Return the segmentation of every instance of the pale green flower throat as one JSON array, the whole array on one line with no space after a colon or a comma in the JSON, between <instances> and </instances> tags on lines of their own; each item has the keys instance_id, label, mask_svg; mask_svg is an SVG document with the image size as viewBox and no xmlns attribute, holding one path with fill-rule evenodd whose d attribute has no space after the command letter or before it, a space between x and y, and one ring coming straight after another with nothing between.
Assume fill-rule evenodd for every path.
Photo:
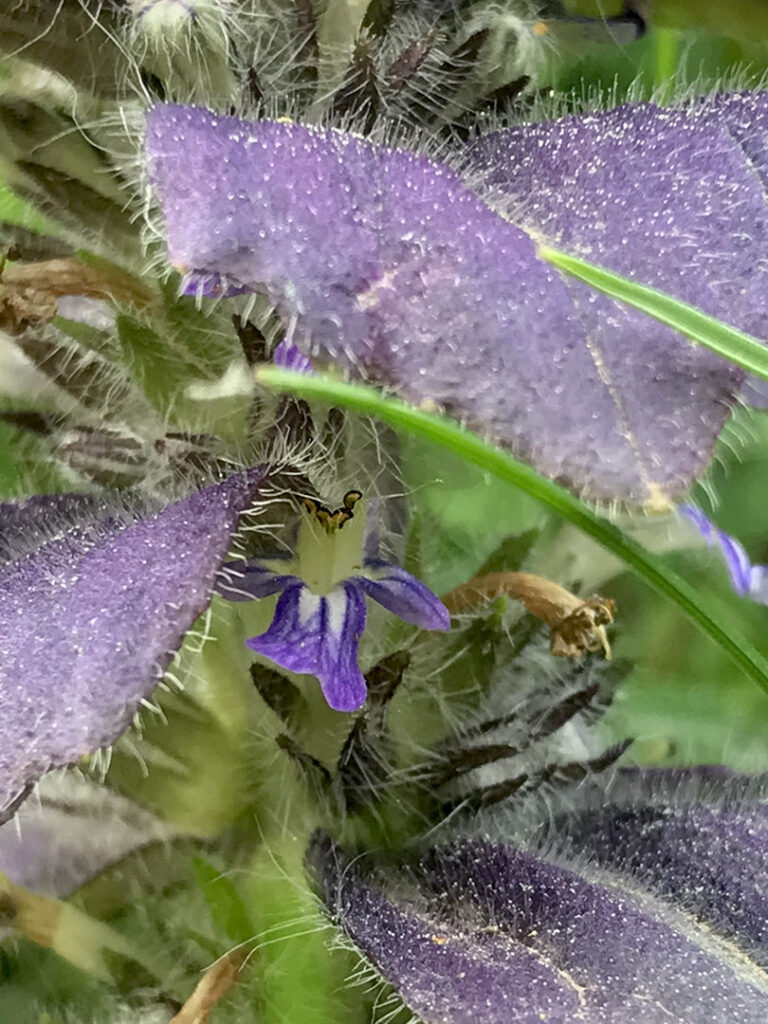
<instances>
[{"instance_id":1,"label":"pale green flower throat","mask_svg":"<svg viewBox=\"0 0 768 1024\"><path fill-rule=\"evenodd\" d=\"M344 495L342 506L332 511L311 498L302 499L304 514L300 525L295 554L296 575L300 577L314 594L325 595L332 591L343 579L362 573L362 556L365 526L365 512L361 491L351 490Z\"/></svg>"}]
</instances>

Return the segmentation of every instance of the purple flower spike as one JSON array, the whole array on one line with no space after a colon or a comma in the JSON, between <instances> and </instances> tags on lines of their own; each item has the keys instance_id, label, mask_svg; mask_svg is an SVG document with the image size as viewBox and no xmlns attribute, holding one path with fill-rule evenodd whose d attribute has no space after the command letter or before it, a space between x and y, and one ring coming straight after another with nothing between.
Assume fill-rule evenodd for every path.
<instances>
[{"instance_id":1,"label":"purple flower spike","mask_svg":"<svg viewBox=\"0 0 768 1024\"><path fill-rule=\"evenodd\" d=\"M53 767L68 765L114 741L127 728L141 700L152 692L188 629L209 602L217 573L227 554L242 511L250 506L264 471L257 468L200 491L151 515L86 496L71 495L53 496L0 507L0 536L7 562L0 570L0 821L8 817L38 779Z\"/></svg>"},{"instance_id":2,"label":"purple flower spike","mask_svg":"<svg viewBox=\"0 0 768 1024\"><path fill-rule=\"evenodd\" d=\"M539 239L660 288L760 337L768 336L768 296L762 268L768 231L764 194L741 138L698 111L666 111L646 103L599 114L516 128L481 138L464 155L463 179L444 164L335 131L266 121L251 123L193 108L159 105L150 113L147 131L149 175L163 208L171 261L194 275L216 274L268 296L294 328L292 338L304 354L390 386L415 403L430 401L495 438L542 471L594 496L650 502L681 493L710 460L714 443L743 384L743 372L644 316L561 276L536 256Z\"/></svg>"},{"instance_id":3,"label":"purple flower spike","mask_svg":"<svg viewBox=\"0 0 768 1024\"><path fill-rule=\"evenodd\" d=\"M544 844L533 849L476 840L458 841L431 848L416 861L397 869L346 854L324 837L317 838L309 857L323 898L334 919L420 1019L430 1024L570 1024L577 1021L587 1024L760 1024L768 1018L768 991L764 971L768 949L768 909L764 879L768 844L765 811L765 786L744 803L726 801L740 786L732 779L718 802L648 799L629 805L609 798L607 806L582 811L555 822Z\"/></svg>"},{"instance_id":4,"label":"purple flower spike","mask_svg":"<svg viewBox=\"0 0 768 1024\"><path fill-rule=\"evenodd\" d=\"M744 548L738 541L719 529L697 508L688 504L680 506L680 511L695 524L700 533L710 546L718 548L725 559L734 592L740 596L750 598L759 603L768 604L768 565L752 565Z\"/></svg>"}]
</instances>

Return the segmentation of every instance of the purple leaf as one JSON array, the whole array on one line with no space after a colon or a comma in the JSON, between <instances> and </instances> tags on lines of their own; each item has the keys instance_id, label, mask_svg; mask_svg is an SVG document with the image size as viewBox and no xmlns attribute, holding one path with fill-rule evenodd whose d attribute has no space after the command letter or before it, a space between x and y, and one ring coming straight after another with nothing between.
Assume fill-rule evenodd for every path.
<instances>
[{"instance_id":1,"label":"purple leaf","mask_svg":"<svg viewBox=\"0 0 768 1024\"><path fill-rule=\"evenodd\" d=\"M176 830L124 797L71 772L59 776L51 775L41 783L36 794L39 799L29 801L19 810L14 820L0 827L0 870L14 882L42 895L65 898L98 874L137 849L155 842L167 842L176 836Z\"/></svg>"},{"instance_id":2,"label":"purple leaf","mask_svg":"<svg viewBox=\"0 0 768 1024\"><path fill-rule=\"evenodd\" d=\"M622 875L636 891L647 891L675 904L749 955L764 968L768 967L768 776L755 779L746 789L740 776L724 777L715 785L691 787L690 772L661 772L654 780L655 792L650 789L646 772L624 769L613 791L596 793L595 804L558 819L556 834L570 854Z\"/></svg>"},{"instance_id":3,"label":"purple leaf","mask_svg":"<svg viewBox=\"0 0 768 1024\"><path fill-rule=\"evenodd\" d=\"M744 153L765 186L768 186L768 92L750 91L705 96L698 105L702 118L707 121L728 132Z\"/></svg>"},{"instance_id":4,"label":"purple leaf","mask_svg":"<svg viewBox=\"0 0 768 1024\"><path fill-rule=\"evenodd\" d=\"M742 384L743 373L651 320L563 278L537 258L535 241L542 239L670 292L758 336L766 336L766 296L761 265L768 226L761 187L740 145L712 120L645 104L596 115L510 129L476 141L463 157L467 185L450 167L412 153L381 147L341 132L266 121L251 123L192 108L159 105L150 113L147 132L149 175L162 205L172 263L192 275L221 275L233 284L267 294L293 328L292 340L317 363L330 362L395 388L413 402L430 401L494 437L544 472L592 495L646 501L681 493L709 461L714 443Z\"/></svg>"},{"instance_id":5,"label":"purple leaf","mask_svg":"<svg viewBox=\"0 0 768 1024\"><path fill-rule=\"evenodd\" d=\"M51 496L0 508L0 533L11 559L0 569L0 821L10 815L36 781L51 768L67 765L113 741L126 729L141 700L152 692L188 629L209 602L218 569L226 558L240 513L250 505L264 471L257 469L224 480L152 514L75 495Z\"/></svg>"},{"instance_id":6,"label":"purple leaf","mask_svg":"<svg viewBox=\"0 0 768 1024\"><path fill-rule=\"evenodd\" d=\"M466 162L480 174L484 185L501 191L518 214L518 222L566 251L682 299L731 324L765 339L768 335L763 262L768 234L764 194L740 145L713 119L698 118L688 113L642 104L593 115L510 129L483 137L471 147ZM570 298L615 409L617 425L637 455L635 466L651 491L676 494L707 465L716 439L743 380L742 372L634 310L629 309L575 281L566 282ZM571 391L588 425L589 396L575 393L582 383L575 379Z\"/></svg>"},{"instance_id":7,"label":"purple leaf","mask_svg":"<svg viewBox=\"0 0 768 1024\"><path fill-rule=\"evenodd\" d=\"M729 133L753 168L764 188L768 189L768 92L743 91L703 97L694 108L704 120ZM763 409L768 408L768 382L761 378L749 377L742 392L742 398L750 404Z\"/></svg>"},{"instance_id":8,"label":"purple leaf","mask_svg":"<svg viewBox=\"0 0 768 1024\"><path fill-rule=\"evenodd\" d=\"M347 855L325 838L316 839L310 858L324 901L343 931L395 988L409 1008L428 1024L540 1024L569 1024L577 1020L587 1024L733 1024L756 1024L768 1018L768 985L761 967L766 949L765 859L768 852L768 831L756 798L740 813L697 801L701 780L691 777L687 815L649 797L646 818L632 817L627 806L600 809L596 786L594 810L566 819L571 831L561 850L559 821L544 853L476 840L456 841L432 848L407 867L380 866Z\"/></svg>"}]
</instances>

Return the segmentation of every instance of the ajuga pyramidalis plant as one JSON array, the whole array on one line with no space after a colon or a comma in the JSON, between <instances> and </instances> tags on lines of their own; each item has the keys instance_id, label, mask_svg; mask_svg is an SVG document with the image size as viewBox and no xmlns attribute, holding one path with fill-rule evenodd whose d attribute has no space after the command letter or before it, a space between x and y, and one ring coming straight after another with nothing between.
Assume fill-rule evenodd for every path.
<instances>
[{"instance_id":1,"label":"ajuga pyramidalis plant","mask_svg":"<svg viewBox=\"0 0 768 1024\"><path fill-rule=\"evenodd\" d=\"M0 557L0 907L9 1021L317 1021L666 1023L766 1020L765 781L716 768L648 770L632 767L631 741L611 738L601 721L630 665L610 653L616 601L601 592L617 562L564 530L527 494L502 489L406 434L330 403L272 393L259 382L265 367L354 378L464 425L559 485L636 526L650 511L670 544L719 545L740 595L762 599L762 569L694 506L676 507L707 468L731 411L760 391L741 369L649 318L562 276L541 254L546 244L668 293L745 332L764 339L768 97L754 91L544 118L562 53L635 44L649 28L644 4L619 4L609 16L534 0L66 0L53 4L23 1L0 12L0 224L6 253L0 280ZM455 473L459 484L441 491L435 479Z\"/></svg>"}]
</instances>

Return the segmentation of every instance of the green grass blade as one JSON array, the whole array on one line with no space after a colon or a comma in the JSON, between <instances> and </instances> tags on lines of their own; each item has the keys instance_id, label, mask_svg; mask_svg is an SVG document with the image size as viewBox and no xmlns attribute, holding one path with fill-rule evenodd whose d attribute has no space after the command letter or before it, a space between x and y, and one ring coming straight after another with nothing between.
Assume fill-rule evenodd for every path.
<instances>
[{"instance_id":1,"label":"green grass blade","mask_svg":"<svg viewBox=\"0 0 768 1024\"><path fill-rule=\"evenodd\" d=\"M732 635L719 625L716 612L709 609L696 590L669 569L663 562L568 492L507 453L445 417L421 410L366 386L347 383L327 377L295 373L272 367L262 367L257 374L262 384L275 391L288 392L309 400L317 400L378 418L396 428L431 441L461 456L530 495L583 531L620 559L658 593L673 601L702 631L721 647L741 670L768 694L768 661L744 638Z\"/></svg>"},{"instance_id":2,"label":"green grass blade","mask_svg":"<svg viewBox=\"0 0 768 1024\"><path fill-rule=\"evenodd\" d=\"M0 184L0 220L41 234L57 237L63 237L63 230L42 214L32 205L19 197L9 188Z\"/></svg>"},{"instance_id":3,"label":"green grass blade","mask_svg":"<svg viewBox=\"0 0 768 1024\"><path fill-rule=\"evenodd\" d=\"M698 309L653 288L639 284L598 266L546 246L539 246L539 256L562 271L584 282L597 290L637 308L752 374L768 380L768 349L763 342L722 322Z\"/></svg>"},{"instance_id":4,"label":"green grass blade","mask_svg":"<svg viewBox=\"0 0 768 1024\"><path fill-rule=\"evenodd\" d=\"M670 99L674 89L675 78L678 71L680 52L679 34L675 30L660 28L656 28L653 33L652 40L654 56L654 85L658 102L666 102Z\"/></svg>"}]
</instances>

